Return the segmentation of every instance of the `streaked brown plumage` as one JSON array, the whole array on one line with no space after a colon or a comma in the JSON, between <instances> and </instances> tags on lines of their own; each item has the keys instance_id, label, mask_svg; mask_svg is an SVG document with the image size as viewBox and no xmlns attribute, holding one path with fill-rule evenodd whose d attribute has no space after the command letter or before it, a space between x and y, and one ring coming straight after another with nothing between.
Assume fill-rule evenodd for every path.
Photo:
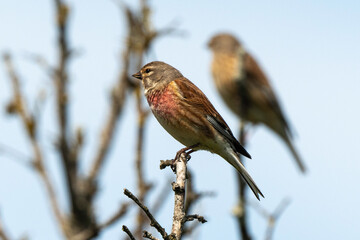
<instances>
[{"instance_id":1,"label":"streaked brown plumage","mask_svg":"<svg viewBox=\"0 0 360 240\"><path fill-rule=\"evenodd\" d=\"M163 62L156 61L147 64L137 73L132 76L142 80L145 94L150 107L154 115L167 132L180 142L189 148L191 152L199 150L206 150L219 155L237 169L254 193L257 198L263 195L249 174L241 163L239 156L241 154L251 158L245 149L240 144L233 135L229 127L207 98L203 92L181 74L178 70Z\"/></svg>"},{"instance_id":2,"label":"streaked brown plumage","mask_svg":"<svg viewBox=\"0 0 360 240\"><path fill-rule=\"evenodd\" d=\"M246 121L256 124L263 123L283 139L291 151L298 166L302 172L305 172L305 167L299 155L295 149L292 142L292 134L288 123L271 86L269 81L255 60L243 47L236 38L229 34L218 34L213 37L208 44L213 53L212 70L213 78L216 86L220 94L227 105L237 116Z\"/></svg>"}]
</instances>

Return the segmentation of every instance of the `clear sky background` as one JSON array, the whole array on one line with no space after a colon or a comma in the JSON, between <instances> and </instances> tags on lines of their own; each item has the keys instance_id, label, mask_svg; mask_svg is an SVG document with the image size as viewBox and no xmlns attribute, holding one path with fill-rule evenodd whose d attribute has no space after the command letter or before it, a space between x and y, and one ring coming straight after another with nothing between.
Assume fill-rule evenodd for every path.
<instances>
[{"instance_id":1,"label":"clear sky background","mask_svg":"<svg viewBox=\"0 0 360 240\"><path fill-rule=\"evenodd\" d=\"M247 167L266 197L258 204L271 212L285 198L291 198L291 203L279 220L275 232L274 239L354 239L360 235L360 162L358 150L360 145L359 129L360 77L360 2L335 0L305 1L180 1L152 0L154 27L161 28L175 22L179 28L187 33L185 37L164 37L157 42L145 61L160 60L171 64L203 90L230 126L234 133L238 133L238 121L222 102L214 87L210 72L211 53L205 45L213 34L227 30L238 37L257 59L271 80L286 113L297 134L295 143L304 159L309 170L306 175L301 175L284 145L276 136L261 126L252 131L247 149L254 159L247 162ZM106 116L109 92L116 79L119 69L119 54L123 46L126 30L123 16L113 1L93 0L70 1L72 11L71 16L70 42L80 53L71 63L71 111L72 127L83 126L86 134L86 147L82 154L84 170L92 158L100 129ZM31 101L42 90L46 91L47 100L44 105L41 120L42 125L41 144L47 151L47 163L57 186L59 198L64 206L65 196L57 157L52 150L56 134L53 101L54 94L51 82L41 68L29 60L29 53L42 54L53 64L56 58L53 7L51 0L13 1L0 0L0 52L8 51L13 54L16 67L21 76L23 89ZM13 158L0 151L0 215L11 235L18 238L26 233L31 239L63 239L57 227L41 183L34 173L20 164ZM194 153L189 165L196 176L196 189L216 192L216 197L203 199L194 211L205 216L209 222L201 226L196 233L199 239L237 239L238 233L231 212L236 202L235 174L233 168L218 156L205 152ZM130 97L116 133L116 140L103 173L100 196L97 201L99 219L106 219L126 197L122 193L125 186L135 192L134 160L136 121L134 101ZM159 159L170 159L182 146L162 129L152 115L147 123L145 152L146 178L158 187L149 198L154 199L168 177L173 177L169 170L159 171ZM30 156L31 150L24 136L19 120L6 115L4 109L11 96L9 81L3 63L0 67L0 145L10 146ZM121 239L125 236L121 229L122 224L133 226L134 218L126 218L101 235L100 239ZM266 223L255 211L251 211L251 228L256 239L264 239ZM169 230L171 226L172 202L171 196L165 203L158 220ZM135 215L134 207L127 216ZM126 1L133 6L135 1ZM34 108L33 101L27 102ZM257 199L249 195L251 201Z\"/></svg>"}]
</instances>

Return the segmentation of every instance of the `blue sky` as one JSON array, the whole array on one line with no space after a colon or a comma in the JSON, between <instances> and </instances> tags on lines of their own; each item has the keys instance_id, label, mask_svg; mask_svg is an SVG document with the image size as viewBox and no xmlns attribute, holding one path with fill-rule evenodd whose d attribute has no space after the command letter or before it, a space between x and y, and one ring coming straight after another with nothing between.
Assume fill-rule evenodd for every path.
<instances>
[{"instance_id":1,"label":"blue sky","mask_svg":"<svg viewBox=\"0 0 360 240\"><path fill-rule=\"evenodd\" d=\"M217 32L228 31L237 36L258 60L271 80L286 113L297 133L295 143L310 170L304 177L297 171L290 154L280 140L265 128L260 126L250 132L250 142L247 148L254 159L247 162L247 167L266 197L259 204L270 211L276 208L279 202L286 197L291 198L291 203L279 220L274 234L275 239L353 239L359 235L360 191L356 184L360 181L360 163L357 149L360 143L359 131L360 49L360 1L354 1L204 1L152 1L154 26L158 28L165 27L174 22L187 33L184 37L172 36L159 39L145 61L160 60L171 64L203 90L233 130L238 131L237 119L225 106L216 91L211 79L210 68L211 55L206 46L208 39ZM71 107L72 128L83 126L86 134L86 147L82 154L84 170L92 158L100 129L107 113L108 94L117 76L119 68L119 55L122 48L126 31L123 17L113 1L81 0L69 2L72 10L70 36L71 45L78 50L80 56L71 61ZM53 141L56 135L53 102L53 91L51 82L40 68L28 59L30 53L41 54L54 64L56 54L52 1L41 0L27 1L0 1L0 52L9 51L13 54L16 66L22 78L24 91L30 101L44 90L48 99L43 106L41 144L46 149L49 168L57 185L59 198L65 208L65 197L57 156L53 154ZM0 151L0 215L12 236L19 237L25 233L32 239L63 239L56 226L41 184L37 176L7 155ZM201 226L197 233L200 239L237 239L236 225L230 213L236 202L235 194L236 190L234 170L221 158L206 152L194 153L189 165L196 177L196 189L217 192L216 197L202 200L196 209L197 213L204 214L209 222ZM135 105L130 97L116 133L116 140L102 177L101 194L97 201L99 219L106 219L125 198L121 190L126 187L135 192L135 181L133 169L135 142ZM151 194L150 199L155 197L171 173L159 170L159 160L171 158L182 146L162 129L152 115L147 123L145 154L146 158L146 177L159 187ZM30 155L30 148L22 133L18 119L9 117L2 111L0 115L0 143ZM0 66L0 104L3 109L10 97L10 85L3 66ZM266 223L256 212L251 211L251 228L256 239L264 239ZM122 238L121 224L133 225L133 218L125 218L102 235L100 239ZM172 199L169 198L158 219L169 230L171 225ZM129 215L134 214L134 208Z\"/></svg>"}]
</instances>

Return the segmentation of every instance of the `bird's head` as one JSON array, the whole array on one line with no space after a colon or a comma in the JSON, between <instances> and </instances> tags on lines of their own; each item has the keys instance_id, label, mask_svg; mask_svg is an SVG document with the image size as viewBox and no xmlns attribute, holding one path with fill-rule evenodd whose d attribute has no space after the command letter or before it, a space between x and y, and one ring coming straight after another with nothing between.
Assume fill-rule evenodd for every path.
<instances>
[{"instance_id":1,"label":"bird's head","mask_svg":"<svg viewBox=\"0 0 360 240\"><path fill-rule=\"evenodd\" d=\"M241 47L241 45L239 41L232 35L227 33L222 33L216 35L212 37L208 43L208 47L215 53L234 54L238 52Z\"/></svg>"},{"instance_id":2,"label":"bird's head","mask_svg":"<svg viewBox=\"0 0 360 240\"><path fill-rule=\"evenodd\" d=\"M177 78L183 77L183 75L175 68L170 65L160 61L155 61L147 64L142 67L140 71L132 75L134 77L142 81L142 83L145 89L145 93L149 90L160 90L164 87L170 82L176 79Z\"/></svg>"}]
</instances>

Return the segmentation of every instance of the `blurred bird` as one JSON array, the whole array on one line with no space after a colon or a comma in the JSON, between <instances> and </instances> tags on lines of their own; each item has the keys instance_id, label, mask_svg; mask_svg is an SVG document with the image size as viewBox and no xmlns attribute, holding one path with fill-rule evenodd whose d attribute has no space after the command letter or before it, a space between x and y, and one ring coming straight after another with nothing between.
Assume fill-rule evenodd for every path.
<instances>
[{"instance_id":1,"label":"blurred bird","mask_svg":"<svg viewBox=\"0 0 360 240\"><path fill-rule=\"evenodd\" d=\"M172 136L187 147L179 151L177 156L184 152L190 153L199 150L206 150L219 155L236 168L259 200L259 195L264 196L244 167L241 162L239 155L242 154L247 157L252 158L249 154L240 144L233 135L230 129L223 119L210 102L202 91L186 78L175 68L163 62L155 61L147 64L137 73L132 76L141 80L144 87L145 96L154 115L158 121L165 129Z\"/></svg>"},{"instance_id":2,"label":"blurred bird","mask_svg":"<svg viewBox=\"0 0 360 240\"><path fill-rule=\"evenodd\" d=\"M212 37L208 44L213 53L212 69L212 73L215 84L220 94L227 105L236 115L246 122L250 122L254 124L263 123L277 134L284 140L294 157L298 166L302 172L305 172L305 167L299 155L295 149L292 142L292 136L287 119L285 117L274 92L267 78L253 57L247 52L236 38L229 34L219 34Z\"/></svg>"}]
</instances>

